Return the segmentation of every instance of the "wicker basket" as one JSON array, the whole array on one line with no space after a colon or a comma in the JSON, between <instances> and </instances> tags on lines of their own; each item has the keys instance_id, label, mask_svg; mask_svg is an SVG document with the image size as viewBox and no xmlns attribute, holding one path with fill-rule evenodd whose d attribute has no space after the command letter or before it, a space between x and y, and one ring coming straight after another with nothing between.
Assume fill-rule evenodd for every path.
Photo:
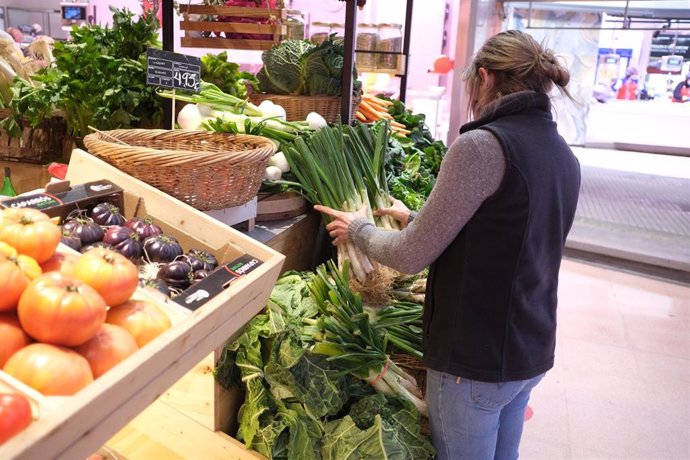
<instances>
[{"instance_id":1,"label":"wicker basket","mask_svg":"<svg viewBox=\"0 0 690 460\"><path fill-rule=\"evenodd\" d=\"M63 161L65 156L65 144L67 136L67 128L66 119L59 117L51 117L44 120L35 128L31 127L29 123L24 121L20 123L22 134L21 138L11 138L4 129L0 129L0 160L7 161L17 161L29 163L45 164L55 161ZM5 109L0 109L0 120L12 116L12 111Z\"/></svg>"},{"instance_id":2,"label":"wicker basket","mask_svg":"<svg viewBox=\"0 0 690 460\"><path fill-rule=\"evenodd\" d=\"M100 132L88 135L84 139L85 146L93 154L102 158L119 169L147 183L200 210L221 209L245 204L257 195L269 158L276 152L276 145L268 139L256 136L215 133L204 131L131 129Z\"/></svg>"},{"instance_id":3,"label":"wicker basket","mask_svg":"<svg viewBox=\"0 0 690 460\"><path fill-rule=\"evenodd\" d=\"M281 95L254 93L250 91L248 97L251 103L258 105L265 100L268 100L283 107L286 112L286 117L288 121L304 121L310 112L315 112L319 114L329 123L337 123L341 121L341 96L303 96ZM352 99L352 105L351 118L348 123L352 121L357 110L361 99L358 97Z\"/></svg>"}]
</instances>

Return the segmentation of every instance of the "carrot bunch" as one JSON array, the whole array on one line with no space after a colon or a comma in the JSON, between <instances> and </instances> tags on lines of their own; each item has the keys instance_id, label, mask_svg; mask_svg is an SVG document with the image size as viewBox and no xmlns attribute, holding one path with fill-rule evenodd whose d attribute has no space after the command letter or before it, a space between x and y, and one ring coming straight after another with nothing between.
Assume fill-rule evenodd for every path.
<instances>
[{"instance_id":1,"label":"carrot bunch","mask_svg":"<svg viewBox=\"0 0 690 460\"><path fill-rule=\"evenodd\" d=\"M394 103L371 95L363 94L359 107L355 115L357 119L365 123L372 123L384 119L389 120L392 131L404 136L410 134L410 131L406 129L405 125L395 121L389 113L387 108Z\"/></svg>"}]
</instances>

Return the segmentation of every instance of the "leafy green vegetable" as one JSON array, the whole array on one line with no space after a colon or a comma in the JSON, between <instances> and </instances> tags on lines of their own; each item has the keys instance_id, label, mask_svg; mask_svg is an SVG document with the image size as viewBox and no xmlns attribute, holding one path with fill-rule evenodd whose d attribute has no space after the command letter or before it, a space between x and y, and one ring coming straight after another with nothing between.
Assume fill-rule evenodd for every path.
<instances>
[{"instance_id":1,"label":"leafy green vegetable","mask_svg":"<svg viewBox=\"0 0 690 460\"><path fill-rule=\"evenodd\" d=\"M344 48L341 42L332 36L317 46L306 40L285 40L279 45L262 53L263 68L257 73L257 78L260 84L261 91L271 94L284 95L319 95L336 96L341 95ZM353 94L359 94L362 84L357 79L357 70L353 69Z\"/></svg>"},{"instance_id":2,"label":"leafy green vegetable","mask_svg":"<svg viewBox=\"0 0 690 460\"><path fill-rule=\"evenodd\" d=\"M74 27L72 31L72 40L68 42L56 42L54 46L55 64L34 74L35 87L22 80L17 80L12 89L13 99L10 106L15 116L3 120L1 126L14 136L22 135L18 123L23 116L34 127L56 110L63 112L66 119L69 133L76 137L82 137L90 132L88 125L104 130L135 127L158 127L161 121L160 104L155 87L146 85L146 59L145 50L149 47L158 47L158 22L154 15L141 14L135 22L131 11L111 8L113 12L113 28L105 28L100 26Z\"/></svg>"},{"instance_id":3,"label":"leafy green vegetable","mask_svg":"<svg viewBox=\"0 0 690 460\"><path fill-rule=\"evenodd\" d=\"M374 424L366 430L359 429L350 416L346 416L342 419L326 423L322 450L323 460L388 459L407 459L403 447L398 444L393 428L382 420L381 415L375 415Z\"/></svg>"},{"instance_id":4,"label":"leafy green vegetable","mask_svg":"<svg viewBox=\"0 0 690 460\"><path fill-rule=\"evenodd\" d=\"M312 43L306 40L285 40L279 45L262 53L263 68L256 74L260 84L261 91L271 94L285 95L290 94L303 94L304 88L304 84L302 76L302 56L315 47Z\"/></svg>"},{"instance_id":5,"label":"leafy green vegetable","mask_svg":"<svg viewBox=\"0 0 690 460\"><path fill-rule=\"evenodd\" d=\"M434 453L427 439L419 433L419 415L414 406L398 399L374 393L372 386L347 376L343 368L325 356L314 353L313 346L327 319L310 288L316 275L290 272L279 279L263 312L252 320L238 339L224 349L216 369L217 380L239 374L247 395L239 413L240 428L237 435L247 446L272 459L398 458L407 459L427 459ZM417 319L418 311L402 307L384 311L376 317L382 327L398 325L401 315ZM367 314L361 311L356 323L365 326ZM388 374L395 374L392 366Z\"/></svg>"},{"instance_id":6,"label":"leafy green vegetable","mask_svg":"<svg viewBox=\"0 0 690 460\"><path fill-rule=\"evenodd\" d=\"M247 85L251 85L254 89L258 91L258 80L253 74L239 70L239 64L227 61L227 52L224 51L216 55L210 53L201 57L201 76L202 80L216 85L219 89L228 94L241 98L247 98Z\"/></svg>"},{"instance_id":7,"label":"leafy green vegetable","mask_svg":"<svg viewBox=\"0 0 690 460\"><path fill-rule=\"evenodd\" d=\"M337 96L341 95L342 83L342 74L344 62L344 48L340 42L336 40L332 35L329 39L324 41L314 48L305 53L302 59L302 77L305 83L305 94L312 96L318 95ZM358 95L361 88L361 83L357 78L356 68L353 73L353 93Z\"/></svg>"},{"instance_id":8,"label":"leafy green vegetable","mask_svg":"<svg viewBox=\"0 0 690 460\"><path fill-rule=\"evenodd\" d=\"M427 199L435 183L435 179L447 149L443 142L434 139L425 122L425 114L412 114L401 101L389 99L382 95L378 95L381 99L390 100L393 104L387 109L397 122L402 123L410 133L407 137L393 137L389 139L385 162L385 168L388 185L391 195L405 203L407 207L413 210L419 210Z\"/></svg>"},{"instance_id":9,"label":"leafy green vegetable","mask_svg":"<svg viewBox=\"0 0 690 460\"><path fill-rule=\"evenodd\" d=\"M363 397L351 407L349 416L359 430L364 430L368 433L373 428L380 429L382 437L390 436L396 445L400 447L401 452L389 453L389 458L411 459L425 459L434 456L435 450L428 440L420 432L419 416L411 404L406 404L401 400L380 394Z\"/></svg>"}]
</instances>

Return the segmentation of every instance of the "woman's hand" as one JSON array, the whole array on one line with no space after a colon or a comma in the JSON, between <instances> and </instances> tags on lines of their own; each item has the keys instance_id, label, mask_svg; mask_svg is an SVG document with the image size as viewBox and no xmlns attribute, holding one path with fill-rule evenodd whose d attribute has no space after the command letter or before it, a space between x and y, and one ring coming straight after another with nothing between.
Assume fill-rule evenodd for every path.
<instances>
[{"instance_id":1,"label":"woman's hand","mask_svg":"<svg viewBox=\"0 0 690 460\"><path fill-rule=\"evenodd\" d=\"M403 202L397 199L390 197L392 203L391 207L375 210L373 214L378 217L388 215L400 223L402 229L408 225L411 212L406 206Z\"/></svg>"},{"instance_id":2,"label":"woman's hand","mask_svg":"<svg viewBox=\"0 0 690 460\"><path fill-rule=\"evenodd\" d=\"M346 244L349 242L348 233L348 228L351 222L360 217L367 218L367 207L365 206L358 211L354 212L345 212L336 210L325 206L315 205L313 209L329 216L333 219L326 227L329 234L333 239L333 244L336 245Z\"/></svg>"}]
</instances>

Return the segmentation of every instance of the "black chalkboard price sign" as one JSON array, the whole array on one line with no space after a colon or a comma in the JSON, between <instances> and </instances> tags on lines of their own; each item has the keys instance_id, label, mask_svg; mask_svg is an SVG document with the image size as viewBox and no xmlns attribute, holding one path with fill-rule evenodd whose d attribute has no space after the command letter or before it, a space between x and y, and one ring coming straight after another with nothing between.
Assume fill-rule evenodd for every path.
<instances>
[{"instance_id":1,"label":"black chalkboard price sign","mask_svg":"<svg viewBox=\"0 0 690 460\"><path fill-rule=\"evenodd\" d=\"M200 58L152 48L147 48L147 84L155 86L177 89L195 92L199 92L201 80L200 75L201 63Z\"/></svg>"}]
</instances>

